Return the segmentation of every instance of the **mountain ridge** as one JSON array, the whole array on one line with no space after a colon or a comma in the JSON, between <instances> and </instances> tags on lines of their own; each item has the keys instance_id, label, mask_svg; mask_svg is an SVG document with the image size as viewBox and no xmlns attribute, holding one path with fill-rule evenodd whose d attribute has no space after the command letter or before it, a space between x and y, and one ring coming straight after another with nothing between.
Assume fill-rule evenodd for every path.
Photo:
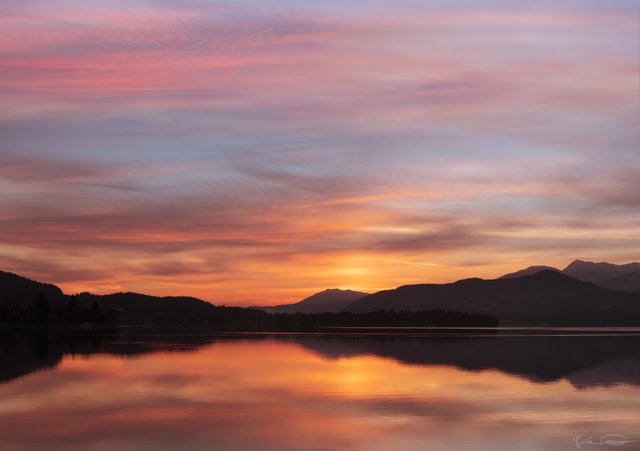
<instances>
[{"instance_id":1,"label":"mountain ridge","mask_svg":"<svg viewBox=\"0 0 640 451\"><path fill-rule=\"evenodd\" d=\"M467 279L447 284L422 284L401 286L395 289L378 292L356 301L346 307L345 311L357 313L380 310L409 311L436 309L447 309L495 315L502 325L625 325L640 324L640 295L608 290L595 284L578 280L556 271L545 270L535 274L522 277L490 280L476 279Z\"/></svg>"},{"instance_id":2,"label":"mountain ridge","mask_svg":"<svg viewBox=\"0 0 640 451\"><path fill-rule=\"evenodd\" d=\"M98 295L89 293L67 296L57 287L33 281L10 273L3 279L28 286L28 290L13 289L8 297L0 297L0 325L51 325L64 326L83 325L112 327L116 325L173 326L205 327L208 331L231 332L316 332L325 331L329 328L358 326L363 327L391 326L395 327L462 326L494 327L499 324L497 318L490 315L437 309L410 314L404 313L378 312L360 315L343 312L270 313L256 309L237 307L216 306L197 298L169 296L161 297L129 292ZM339 295L349 298L359 297L361 293L350 290L329 289L303 300L302 306L320 307L324 310L333 302L327 297ZM49 290L54 296L63 295L52 303L42 290ZM0 292L9 292L0 282Z\"/></svg>"},{"instance_id":3,"label":"mountain ridge","mask_svg":"<svg viewBox=\"0 0 640 451\"><path fill-rule=\"evenodd\" d=\"M559 272L581 281L594 283L608 289L615 291L635 292L640 290L640 263L635 262L619 265L606 262L592 262L576 259L562 270L553 267L545 266L529 266L528 268L501 276L500 279L507 278L513 278L532 275L544 270L551 270ZM633 276L634 272L638 275Z\"/></svg>"},{"instance_id":4,"label":"mountain ridge","mask_svg":"<svg viewBox=\"0 0 640 451\"><path fill-rule=\"evenodd\" d=\"M542 265L533 265L535 266L530 266L524 269L503 275L498 279L503 279L514 278L532 275L542 271L549 270L559 272L563 272L555 267L546 266Z\"/></svg>"},{"instance_id":5,"label":"mountain ridge","mask_svg":"<svg viewBox=\"0 0 640 451\"><path fill-rule=\"evenodd\" d=\"M469 278L446 284L413 284L369 294L352 290L328 289L310 296L296 303L270 307L250 308L217 306L197 298L185 296L161 297L130 292L99 295L89 293L67 296L55 285L42 283L14 274L0 271L0 307L15 301L29 308L39 294L45 294L59 311L72 299L85 309L96 303L101 307L121 312L125 320L138 323L209 324L213 321L219 324L241 320L253 324L268 313L365 313L379 310L406 311L445 310L493 315L503 324L524 325L640 325L640 290L615 291L600 284L580 280L551 267L535 266L491 280ZM640 264L633 263L625 265L586 265L589 269L604 268L606 273L622 268L623 275L616 276L611 283L616 286L623 282L633 288L640 279L640 273L628 272ZM576 260L569 267L582 267L585 262Z\"/></svg>"},{"instance_id":6,"label":"mountain ridge","mask_svg":"<svg viewBox=\"0 0 640 451\"><path fill-rule=\"evenodd\" d=\"M331 288L323 290L295 303L272 306L263 306L251 307L271 313L322 313L326 312L335 313L340 311L352 302L369 294L348 289Z\"/></svg>"},{"instance_id":7,"label":"mountain ridge","mask_svg":"<svg viewBox=\"0 0 640 451\"><path fill-rule=\"evenodd\" d=\"M23 276L9 272L4 271L0 271L0 299L10 300L17 297L29 297L31 301L40 294L44 294L54 302L61 301L65 296L62 290L54 284L39 282Z\"/></svg>"},{"instance_id":8,"label":"mountain ridge","mask_svg":"<svg viewBox=\"0 0 640 451\"><path fill-rule=\"evenodd\" d=\"M592 281L597 281L619 276L640 270L640 263L636 262L618 265L606 262L594 262L579 260L574 260L562 271L566 274L581 280Z\"/></svg>"}]
</instances>

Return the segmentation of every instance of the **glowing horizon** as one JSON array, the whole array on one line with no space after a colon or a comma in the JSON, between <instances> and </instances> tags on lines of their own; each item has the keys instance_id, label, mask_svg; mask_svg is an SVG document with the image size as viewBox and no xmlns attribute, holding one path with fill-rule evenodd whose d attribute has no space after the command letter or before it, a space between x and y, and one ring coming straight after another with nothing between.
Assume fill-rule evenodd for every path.
<instances>
[{"instance_id":1,"label":"glowing horizon","mask_svg":"<svg viewBox=\"0 0 640 451\"><path fill-rule=\"evenodd\" d=\"M59 285L66 293L134 291L158 295L193 295L219 304L255 305L293 302L330 287L372 292L411 283L448 282L467 277L491 278L535 264L564 267L574 259L624 263L640 259L639 50L638 1L595 1L460 0L345 2L222 1L99 0L85 4L32 0L0 6L0 90L3 99L0 128L0 269Z\"/></svg>"}]
</instances>

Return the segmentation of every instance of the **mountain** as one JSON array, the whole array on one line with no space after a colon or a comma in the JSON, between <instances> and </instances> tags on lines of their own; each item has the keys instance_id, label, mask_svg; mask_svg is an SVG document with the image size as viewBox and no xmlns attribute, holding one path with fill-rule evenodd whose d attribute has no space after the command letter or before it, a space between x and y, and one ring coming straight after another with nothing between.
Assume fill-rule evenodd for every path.
<instances>
[{"instance_id":1,"label":"mountain","mask_svg":"<svg viewBox=\"0 0 640 451\"><path fill-rule=\"evenodd\" d=\"M273 306L257 307L253 307L272 313L319 313L330 312L335 313L340 311L345 307L354 301L368 295L367 293L350 290L334 289L328 289L306 298L296 303Z\"/></svg>"},{"instance_id":2,"label":"mountain","mask_svg":"<svg viewBox=\"0 0 640 451\"><path fill-rule=\"evenodd\" d=\"M640 292L640 270L634 272L628 273L599 282L598 281L598 285L608 289L620 291L635 292Z\"/></svg>"},{"instance_id":3,"label":"mountain","mask_svg":"<svg viewBox=\"0 0 640 451\"><path fill-rule=\"evenodd\" d=\"M559 272L561 271L553 267L545 266L531 266L527 268L519 271L518 271L501 276L500 279L518 278L519 277L528 276L536 274L542 271L548 270L553 271Z\"/></svg>"},{"instance_id":4,"label":"mountain","mask_svg":"<svg viewBox=\"0 0 640 451\"><path fill-rule=\"evenodd\" d=\"M44 294L50 301L55 303L64 301L65 296L60 288L54 285L39 282L8 272L0 271L0 301L12 302L25 305L34 301L40 294Z\"/></svg>"},{"instance_id":5,"label":"mountain","mask_svg":"<svg viewBox=\"0 0 640 451\"><path fill-rule=\"evenodd\" d=\"M159 297L130 292L99 295L89 293L67 296L57 287L37 282L9 273L3 273L0 282L0 293L6 293L0 300L0 324L23 325L35 324L44 325L62 325L87 324L111 326L118 324L135 325L204 327L208 331L281 331L285 332L318 331L326 327L363 326L375 326L472 325L491 326L497 324L497 319L489 315L436 310L409 314L383 313L374 312L368 315L355 315L341 311L332 313L327 310L338 309L367 294L348 290L327 290L305 299L294 306L296 314L286 315L273 315L264 311L250 308L217 306L193 297Z\"/></svg>"},{"instance_id":6,"label":"mountain","mask_svg":"<svg viewBox=\"0 0 640 451\"><path fill-rule=\"evenodd\" d=\"M547 270L558 271L570 277L586 282L590 282L610 290L632 292L640 291L640 263L632 263L619 265L603 262L598 263L575 260L561 271L555 268L546 266L531 266L525 269L499 277L501 279L522 277L535 274Z\"/></svg>"},{"instance_id":7,"label":"mountain","mask_svg":"<svg viewBox=\"0 0 640 451\"><path fill-rule=\"evenodd\" d=\"M614 279L621 276L627 275L640 270L640 263L631 263L622 265L618 265L604 262L598 263L575 260L563 270L563 273L571 277L584 281L595 283L599 283L605 281Z\"/></svg>"},{"instance_id":8,"label":"mountain","mask_svg":"<svg viewBox=\"0 0 640 451\"><path fill-rule=\"evenodd\" d=\"M553 326L574 325L587 326L640 325L640 294L612 291L590 283L577 280L556 271L544 270L533 275L515 278L489 280L468 279L449 284L434 284L410 285L376 293L355 301L344 309L350 312L368 312L382 309L399 311L404 310L412 311L440 309L490 314L496 316L502 325L549 325Z\"/></svg>"},{"instance_id":9,"label":"mountain","mask_svg":"<svg viewBox=\"0 0 640 451\"><path fill-rule=\"evenodd\" d=\"M277 312L311 313L336 311L358 313L382 310L397 311L441 311L477 313L496 317L502 325L564 325L589 326L640 325L640 293L613 291L591 283L578 280L553 270L543 270L532 275L492 280L468 279L449 284L429 284L405 286L368 295L350 290L325 290L295 304L265 308ZM107 295L82 294L75 296L65 296L57 286L33 281L10 273L0 272L0 320L29 322L34 310L42 314L41 323L86 322L89 310L102 309L106 312L117 312L121 322L127 324L174 325L205 325L217 330L288 330L301 318L279 318L257 309L217 306L196 298L188 297L158 297L134 293L118 293ZM616 286L624 283L631 287L638 277L630 273L615 279ZM43 293L50 306L33 304ZM319 317L309 319L316 327L324 325ZM386 317L379 321L381 326L392 319Z\"/></svg>"},{"instance_id":10,"label":"mountain","mask_svg":"<svg viewBox=\"0 0 640 451\"><path fill-rule=\"evenodd\" d=\"M82 311L89 312L95 302L103 312L115 311L121 322L128 324L174 325L181 324L213 326L227 330L241 325L246 328L251 328L258 324L268 323L268 315L263 311L235 307L215 306L205 301L190 297L158 297L134 293L118 293L106 295L97 295L85 293L74 296L65 295L58 286L39 282L14 274L0 271L0 321L17 322L29 322L35 299L44 294L47 304L45 322L55 323L90 321Z\"/></svg>"},{"instance_id":11,"label":"mountain","mask_svg":"<svg viewBox=\"0 0 640 451\"><path fill-rule=\"evenodd\" d=\"M122 321L126 323L141 324L210 324L214 322L219 322L234 314L241 315L252 311L238 307L218 307L200 299L189 297L159 297L129 292L127 293L117 293L105 295L98 295L87 293L83 293L76 296L80 305L90 306L95 300L104 309L113 309L119 312Z\"/></svg>"}]
</instances>

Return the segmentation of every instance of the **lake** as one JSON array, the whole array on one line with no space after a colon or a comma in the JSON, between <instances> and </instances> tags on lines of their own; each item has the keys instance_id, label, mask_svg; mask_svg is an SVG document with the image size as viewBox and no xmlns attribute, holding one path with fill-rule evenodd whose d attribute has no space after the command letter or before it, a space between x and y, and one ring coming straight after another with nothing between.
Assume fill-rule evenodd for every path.
<instances>
[{"instance_id":1,"label":"lake","mask_svg":"<svg viewBox=\"0 0 640 451\"><path fill-rule=\"evenodd\" d=\"M503 450L640 449L640 330L631 329L534 329L413 331L409 333L346 333L326 335L209 335L182 331L158 332L151 329L105 333L51 331L5 332L0 336L0 450L401 450Z\"/></svg>"}]
</instances>

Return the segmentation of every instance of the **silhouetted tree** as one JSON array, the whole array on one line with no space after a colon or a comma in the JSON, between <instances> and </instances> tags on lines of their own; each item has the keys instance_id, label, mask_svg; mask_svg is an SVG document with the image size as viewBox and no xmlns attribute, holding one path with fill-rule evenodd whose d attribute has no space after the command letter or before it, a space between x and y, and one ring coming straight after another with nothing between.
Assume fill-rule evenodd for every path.
<instances>
[{"instance_id":1,"label":"silhouetted tree","mask_svg":"<svg viewBox=\"0 0 640 451\"><path fill-rule=\"evenodd\" d=\"M79 308L77 300L75 296L70 296L64 309L64 316L66 320L70 322L74 322L78 321L79 317Z\"/></svg>"},{"instance_id":2,"label":"silhouetted tree","mask_svg":"<svg viewBox=\"0 0 640 451\"><path fill-rule=\"evenodd\" d=\"M118 311L118 310L112 308L108 308L103 312L104 318L104 323L114 325L112 324L117 324L120 320L120 315Z\"/></svg>"},{"instance_id":3,"label":"silhouetted tree","mask_svg":"<svg viewBox=\"0 0 640 451\"><path fill-rule=\"evenodd\" d=\"M34 305L34 321L41 323L46 323L49 318L50 307L48 298L42 293L36 298Z\"/></svg>"},{"instance_id":4,"label":"silhouetted tree","mask_svg":"<svg viewBox=\"0 0 640 451\"><path fill-rule=\"evenodd\" d=\"M14 302L5 300L5 301L0 302L0 323L5 324L15 324L24 323L27 319L24 311Z\"/></svg>"},{"instance_id":5,"label":"silhouetted tree","mask_svg":"<svg viewBox=\"0 0 640 451\"><path fill-rule=\"evenodd\" d=\"M90 315L90 321L94 323L102 323L104 320L104 316L102 311L100 307L97 302L98 301L94 301L91 308Z\"/></svg>"}]
</instances>

